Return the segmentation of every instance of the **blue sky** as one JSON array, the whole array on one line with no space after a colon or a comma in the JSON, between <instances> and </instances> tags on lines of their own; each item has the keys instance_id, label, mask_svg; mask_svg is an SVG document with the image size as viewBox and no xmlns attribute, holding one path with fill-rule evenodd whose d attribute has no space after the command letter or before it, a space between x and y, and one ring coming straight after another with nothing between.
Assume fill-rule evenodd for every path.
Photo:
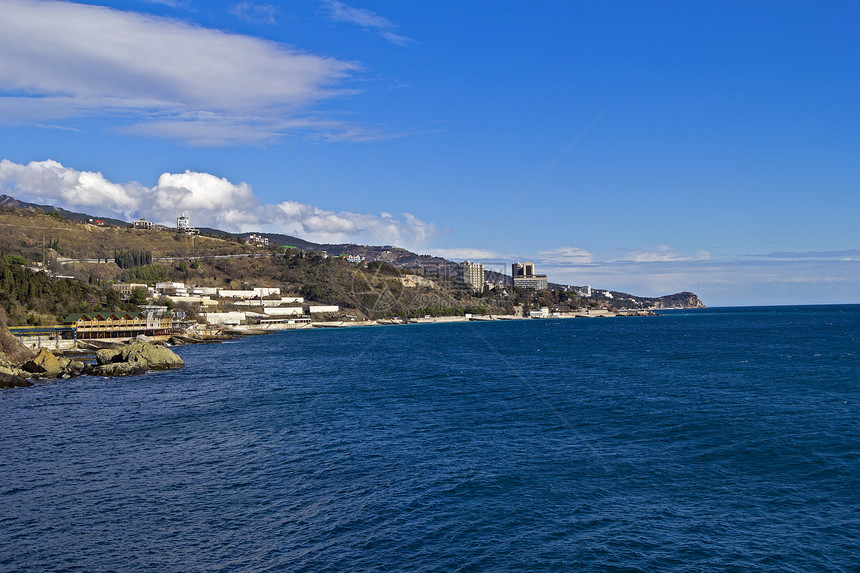
<instances>
[{"instance_id":1,"label":"blue sky","mask_svg":"<svg viewBox=\"0 0 860 573\"><path fill-rule=\"evenodd\" d=\"M419 252L499 264L531 259L552 281L656 296L690 289L710 305L860 303L860 243L860 4L854 1L810 2L450 2L308 1L276 2L173 0L81 2L2 1L0 45L0 192L85 212L170 223L183 212L195 223L237 231L283 232L318 241L400 245Z\"/></svg>"}]
</instances>

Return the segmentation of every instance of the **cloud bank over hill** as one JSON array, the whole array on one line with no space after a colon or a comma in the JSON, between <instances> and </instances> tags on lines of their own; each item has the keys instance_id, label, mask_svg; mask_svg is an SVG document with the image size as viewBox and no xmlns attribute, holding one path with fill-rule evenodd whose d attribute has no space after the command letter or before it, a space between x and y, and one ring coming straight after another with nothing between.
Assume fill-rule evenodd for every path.
<instances>
[{"instance_id":1,"label":"cloud bank over hill","mask_svg":"<svg viewBox=\"0 0 860 573\"><path fill-rule=\"evenodd\" d=\"M261 204L248 183L235 183L212 174L188 171L181 173L163 173L154 187L148 187L137 182L117 183L108 180L99 172L79 171L49 159L22 165L3 159L0 163L0 189L20 199L50 204L72 210L86 210L98 215L111 215L128 220L144 217L158 223L173 225L180 214L189 216L193 225L200 227L213 227L233 232L271 232L291 234L315 242L343 242L395 244L409 248L420 247L438 233L438 227L406 212L397 217L389 213L371 214L352 212L337 212L293 201L285 201L275 204Z\"/></svg>"}]
</instances>

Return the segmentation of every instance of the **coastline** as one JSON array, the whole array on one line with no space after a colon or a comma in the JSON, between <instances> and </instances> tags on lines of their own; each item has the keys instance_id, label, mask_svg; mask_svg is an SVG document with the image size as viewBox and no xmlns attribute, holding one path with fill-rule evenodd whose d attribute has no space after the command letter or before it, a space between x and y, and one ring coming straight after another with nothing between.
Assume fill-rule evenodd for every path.
<instances>
[{"instance_id":1,"label":"coastline","mask_svg":"<svg viewBox=\"0 0 860 573\"><path fill-rule=\"evenodd\" d=\"M28 382L83 376L99 376L105 374L91 370L96 354L127 349L141 342L166 349L196 344L218 343L243 337L270 334L290 330L346 328L384 326L423 325L480 322L543 320L582 318L609 318L637 316L659 316L655 311L629 311L615 312L604 310L592 310L584 312L544 314L537 316L507 315L477 315L430 317L403 319L397 317L365 321L334 321L299 323L272 323L237 325L217 327L197 325L180 334L140 337L77 339L68 340L51 337L37 337L22 341L26 347L39 354L48 353L48 360L59 360L66 364L73 362L80 367L67 371L62 369L53 375L46 372L43 376L33 371L25 373L24 369L14 368L8 373L19 376ZM124 371L118 375L149 373L150 368L139 368L134 371Z\"/></svg>"},{"instance_id":2,"label":"coastline","mask_svg":"<svg viewBox=\"0 0 860 573\"><path fill-rule=\"evenodd\" d=\"M348 328L368 326L392 326L416 324L440 324L470 322L475 322L545 320L583 318L610 318L644 316L659 316L656 312L651 310L613 311L600 309L588 311L565 313L544 316L496 315L442 316L404 319L397 317L382 319L359 321L324 321L299 324L278 323L234 325L222 327L223 332L238 336L269 334L286 330L302 330L322 328Z\"/></svg>"},{"instance_id":3,"label":"coastline","mask_svg":"<svg viewBox=\"0 0 860 573\"><path fill-rule=\"evenodd\" d=\"M478 315L427 317L406 319L395 317L384 319L357 321L323 321L295 324L281 323L193 326L183 334L150 337L155 342L165 343L172 346L201 343L214 343L233 339L237 337L261 335L290 330L301 330L325 328L350 328L370 326L397 326L413 324L441 324L471 322L546 320L584 318L613 318L637 316L659 316L656 312L650 310L622 311L611 311L600 309L539 316L503 315ZM35 351L46 348L59 355L78 355L101 349L126 344L134 340L134 337L122 337L79 339L58 339L46 336L29 336L18 339L28 348Z\"/></svg>"}]
</instances>

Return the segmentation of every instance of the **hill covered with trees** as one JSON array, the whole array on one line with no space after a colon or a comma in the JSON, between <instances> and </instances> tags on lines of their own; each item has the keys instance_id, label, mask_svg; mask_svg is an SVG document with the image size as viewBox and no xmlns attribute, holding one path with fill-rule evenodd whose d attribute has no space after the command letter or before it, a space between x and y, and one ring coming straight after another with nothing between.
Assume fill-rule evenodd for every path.
<instances>
[{"instance_id":1,"label":"hill covered with trees","mask_svg":"<svg viewBox=\"0 0 860 573\"><path fill-rule=\"evenodd\" d=\"M703 306L691 292L651 299L607 291L596 291L592 298L584 298L561 288L537 292L506 286L474 293L458 278L457 263L392 246L340 245L319 245L284 235L271 235L268 247L247 243L243 237L213 230L201 235L191 235L167 228L136 229L128 225L94 225L86 215L65 216L71 212L0 200L0 303L12 324L48 324L62 319L67 313L100 310L131 310L109 286L115 282L147 283L174 281L200 286L240 289L262 286L280 287L282 293L303 296L309 301L340 306L344 313L360 318L411 317L429 315L506 314L542 307L571 311L585 307L642 309ZM364 259L363 263L349 263L344 255L357 255Z\"/></svg>"}]
</instances>

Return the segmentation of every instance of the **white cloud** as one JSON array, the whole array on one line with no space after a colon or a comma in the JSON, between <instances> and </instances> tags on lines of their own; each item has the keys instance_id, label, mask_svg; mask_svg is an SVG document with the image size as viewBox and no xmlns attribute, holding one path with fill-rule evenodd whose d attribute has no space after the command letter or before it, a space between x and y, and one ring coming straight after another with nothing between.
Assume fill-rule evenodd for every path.
<instances>
[{"instance_id":1,"label":"white cloud","mask_svg":"<svg viewBox=\"0 0 860 573\"><path fill-rule=\"evenodd\" d=\"M247 1L243 1L235 5L229 12L245 22L258 23L275 24L278 12L278 8L270 4L257 4Z\"/></svg>"},{"instance_id":2,"label":"white cloud","mask_svg":"<svg viewBox=\"0 0 860 573\"><path fill-rule=\"evenodd\" d=\"M141 198L148 190L135 183L121 185L110 182L99 172L78 171L66 167L55 161L49 160L22 165L3 159L0 163L0 187L10 187L24 196L35 198L41 201L57 201L65 205L106 208L113 213L130 213L139 208Z\"/></svg>"},{"instance_id":3,"label":"white cloud","mask_svg":"<svg viewBox=\"0 0 860 573\"><path fill-rule=\"evenodd\" d=\"M682 261L705 260L710 259L710 254L705 251L699 251L696 256L683 255L666 245L661 245L652 249L639 249L626 252L619 260L637 262L659 262Z\"/></svg>"},{"instance_id":4,"label":"white cloud","mask_svg":"<svg viewBox=\"0 0 860 573\"><path fill-rule=\"evenodd\" d=\"M578 285L590 285L596 288L615 290L641 296L659 296L684 291L695 292L708 306L799 304L814 304L857 303L860 290L860 261L809 260L791 261L706 260L683 260L679 261L635 262L629 261L599 262L586 267L570 267L542 268L540 272L547 272L551 282Z\"/></svg>"},{"instance_id":5,"label":"white cloud","mask_svg":"<svg viewBox=\"0 0 860 573\"><path fill-rule=\"evenodd\" d=\"M160 176L157 184L153 189L153 210L163 212L172 211L193 212L200 211L227 212L239 205L245 207L256 204L256 200L249 185L245 183L234 184L223 178L219 178L210 174L187 171L181 174L165 173Z\"/></svg>"},{"instance_id":6,"label":"white cloud","mask_svg":"<svg viewBox=\"0 0 860 573\"><path fill-rule=\"evenodd\" d=\"M594 255L586 250L574 247L561 247L556 249L548 251L540 251L538 260L550 264L586 264L591 263L594 259Z\"/></svg>"},{"instance_id":7,"label":"white cloud","mask_svg":"<svg viewBox=\"0 0 860 573\"><path fill-rule=\"evenodd\" d=\"M52 160L40 161L22 165L3 159L0 163L0 189L20 199L50 204L73 210L87 209L95 215L111 215L128 220L143 217L162 224L173 225L178 214L186 214L197 227L213 227L232 232L254 231L293 234L310 241L382 243L414 248L424 244L438 233L437 226L408 213L397 217L385 212L378 215L347 212L336 212L293 201L285 201L275 205L261 204L248 183L234 183L211 174L188 171L181 173L162 173L154 187L147 187L136 182L116 183L107 180L101 173L75 170Z\"/></svg>"},{"instance_id":8,"label":"white cloud","mask_svg":"<svg viewBox=\"0 0 860 573\"><path fill-rule=\"evenodd\" d=\"M45 122L76 117L117 117L139 132L201 143L222 143L225 132L238 126L246 131L238 139L244 141L271 138L273 129L283 129L286 122L302 121L304 130L326 133L336 126L341 133L351 127L337 122L321 122L306 113L316 102L348 92L337 87L360 68L355 63L304 53L270 41L191 25L181 21L96 6L60 1L3 0L3 32L0 36L0 91L8 94L0 98L0 121L11 123Z\"/></svg>"},{"instance_id":9,"label":"white cloud","mask_svg":"<svg viewBox=\"0 0 860 573\"><path fill-rule=\"evenodd\" d=\"M435 248L430 250L431 255L436 256L455 261L470 260L478 261L496 258L500 256L495 252L487 249L467 248Z\"/></svg>"},{"instance_id":10,"label":"white cloud","mask_svg":"<svg viewBox=\"0 0 860 573\"><path fill-rule=\"evenodd\" d=\"M335 0L326 0L324 3L328 9L330 15L333 20L341 22L350 23L375 32L389 42L402 46L414 41L410 38L397 34L392 31L397 26L388 19L366 9L356 8Z\"/></svg>"},{"instance_id":11,"label":"white cloud","mask_svg":"<svg viewBox=\"0 0 860 573\"><path fill-rule=\"evenodd\" d=\"M182 8L189 8L188 0L140 0L145 3L162 5L177 9Z\"/></svg>"}]
</instances>

